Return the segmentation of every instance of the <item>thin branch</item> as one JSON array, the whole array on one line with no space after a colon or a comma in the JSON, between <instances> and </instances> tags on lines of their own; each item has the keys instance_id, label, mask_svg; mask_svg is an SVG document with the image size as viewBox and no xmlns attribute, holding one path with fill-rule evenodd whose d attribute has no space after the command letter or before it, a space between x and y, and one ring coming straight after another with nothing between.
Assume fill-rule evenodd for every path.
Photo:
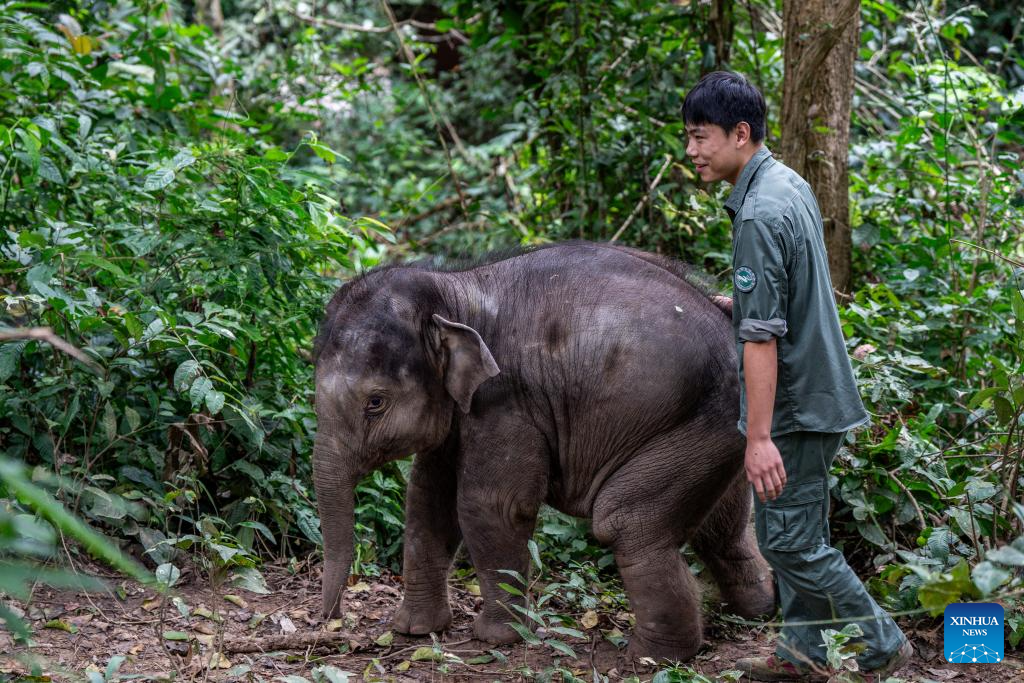
<instances>
[{"instance_id":1,"label":"thin branch","mask_svg":"<svg viewBox=\"0 0 1024 683\"><path fill-rule=\"evenodd\" d=\"M274 651L326 647L349 642L354 639L354 635L343 632L331 632L314 631L275 636L260 636L245 638L231 638L225 639L223 645L225 654L232 653L260 653Z\"/></svg>"},{"instance_id":2,"label":"thin branch","mask_svg":"<svg viewBox=\"0 0 1024 683\"><path fill-rule=\"evenodd\" d=\"M626 220L609 241L611 243L615 242L629 226L646 203L648 202L654 191L660 182L663 175L672 162L672 156L666 155L665 161L656 176L647 192L640 200Z\"/></svg>"},{"instance_id":3,"label":"thin branch","mask_svg":"<svg viewBox=\"0 0 1024 683\"><path fill-rule=\"evenodd\" d=\"M102 374L104 370L93 360L80 350L55 334L50 327L35 327L28 328L0 329L0 342L19 340L34 340L43 341L81 362L98 374Z\"/></svg>"},{"instance_id":4,"label":"thin branch","mask_svg":"<svg viewBox=\"0 0 1024 683\"><path fill-rule=\"evenodd\" d=\"M299 20L307 23L356 32L376 34L384 34L393 30L391 26L379 26L348 23L326 18L304 15L290 8L283 8L287 13ZM397 26L411 25L416 28L437 31L436 24L409 19L396 23Z\"/></svg>"},{"instance_id":5,"label":"thin branch","mask_svg":"<svg viewBox=\"0 0 1024 683\"><path fill-rule=\"evenodd\" d=\"M468 201L465 195L459 178L453 164L450 151L443 134L439 120L443 119L446 128L461 152L466 156L464 149L450 122L435 111L429 92L419 73L415 57L405 41L394 14L388 0L380 0L381 4L399 44L402 53L409 65L415 80L422 94L437 131L454 184L464 216L468 219L469 215Z\"/></svg>"}]
</instances>

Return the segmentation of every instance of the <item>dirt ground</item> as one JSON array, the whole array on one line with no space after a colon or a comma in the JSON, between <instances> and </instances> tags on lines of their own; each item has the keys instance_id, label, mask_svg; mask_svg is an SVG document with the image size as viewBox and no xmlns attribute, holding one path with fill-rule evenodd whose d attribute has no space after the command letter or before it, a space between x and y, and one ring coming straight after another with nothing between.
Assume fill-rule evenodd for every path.
<instances>
[{"instance_id":1,"label":"dirt ground","mask_svg":"<svg viewBox=\"0 0 1024 683\"><path fill-rule=\"evenodd\" d=\"M345 591L345 619L325 626L319 618L319 568L270 566L263 570L272 593L260 595L229 588L212 589L204 577L187 571L175 589L185 611L141 585L108 576L109 591L89 595L38 588L30 605L14 603L35 630L31 646L15 645L7 632L0 629L0 681L84 680L89 671L104 672L112 656L126 657L117 674L136 680L263 681L287 680L287 675L312 678L311 669L328 664L352 674L350 681L529 681L557 663L585 680L595 680L594 671L614 681L635 675L649 682L658 668L630 662L612 641L620 632L629 638L629 614L621 612L599 613L598 623L585 631L589 639L559 638L577 653L575 660L547 646L491 646L472 639L471 622L480 601L463 586L451 586L454 624L439 642L447 661L436 661L431 637L408 637L390 632L390 620L402 595L400 576L360 581ZM951 665L942 658L942 622L929 619L901 624L915 645L915 658L896 674L906 681L1024 681L1024 666L1017 652L1000 665ZM772 635L768 628L751 628L708 617L705 628L705 646L689 666L710 678L729 669L738 657L770 654Z\"/></svg>"}]
</instances>

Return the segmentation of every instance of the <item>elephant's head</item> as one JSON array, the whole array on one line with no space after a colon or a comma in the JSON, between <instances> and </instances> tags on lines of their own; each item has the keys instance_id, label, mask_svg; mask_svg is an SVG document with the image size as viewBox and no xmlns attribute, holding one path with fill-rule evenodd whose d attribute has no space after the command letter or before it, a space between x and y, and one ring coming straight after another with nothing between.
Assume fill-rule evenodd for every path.
<instances>
[{"instance_id":1,"label":"elephant's head","mask_svg":"<svg viewBox=\"0 0 1024 683\"><path fill-rule=\"evenodd\" d=\"M482 382L498 373L498 366L476 330L445 318L437 311L448 312L438 291L430 286L429 273L392 269L371 274L341 288L330 303L316 343L316 411L319 425L313 454L314 480L324 540L323 611L325 617L339 616L342 592L352 562L354 487L366 473L388 461L439 447L448 435L456 406L468 413L474 392Z\"/></svg>"}]
</instances>

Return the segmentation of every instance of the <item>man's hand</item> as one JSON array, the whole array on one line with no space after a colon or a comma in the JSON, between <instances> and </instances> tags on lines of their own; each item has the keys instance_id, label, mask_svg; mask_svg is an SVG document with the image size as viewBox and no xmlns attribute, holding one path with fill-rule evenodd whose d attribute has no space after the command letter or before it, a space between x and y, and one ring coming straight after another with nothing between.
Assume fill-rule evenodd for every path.
<instances>
[{"instance_id":1,"label":"man's hand","mask_svg":"<svg viewBox=\"0 0 1024 683\"><path fill-rule=\"evenodd\" d=\"M733 300L732 298L720 295L713 295L711 298L712 302L717 306L725 313L730 316L732 315L733 305Z\"/></svg>"},{"instance_id":2,"label":"man's hand","mask_svg":"<svg viewBox=\"0 0 1024 683\"><path fill-rule=\"evenodd\" d=\"M787 479L781 456L776 446L770 438L748 439L745 456L745 468L748 479L762 503L775 499L781 494Z\"/></svg>"}]
</instances>

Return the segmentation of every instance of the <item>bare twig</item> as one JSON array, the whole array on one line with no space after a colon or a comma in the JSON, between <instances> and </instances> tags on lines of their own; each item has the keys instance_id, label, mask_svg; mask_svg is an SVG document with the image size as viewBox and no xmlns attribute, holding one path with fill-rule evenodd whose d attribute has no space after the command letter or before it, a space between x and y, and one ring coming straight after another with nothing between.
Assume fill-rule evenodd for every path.
<instances>
[{"instance_id":1,"label":"bare twig","mask_svg":"<svg viewBox=\"0 0 1024 683\"><path fill-rule=\"evenodd\" d=\"M246 638L235 638L225 639L223 645L225 654L230 653L250 653L325 647L348 642L354 639L353 634L342 632L332 632L312 631L276 636L258 636Z\"/></svg>"},{"instance_id":2,"label":"bare twig","mask_svg":"<svg viewBox=\"0 0 1024 683\"><path fill-rule=\"evenodd\" d=\"M348 23L326 18L304 15L293 9L285 8L285 12L299 20L307 23L356 32L376 34L384 34L393 30L391 25L385 26L380 26ZM416 28L436 31L436 24L409 19L395 23L398 27L410 25Z\"/></svg>"},{"instance_id":3,"label":"bare twig","mask_svg":"<svg viewBox=\"0 0 1024 683\"><path fill-rule=\"evenodd\" d=\"M629 226L643 207L649 200L660 181L664 173L670 165L673 159L670 155L666 155L665 161L659 171L648 190L636 205L631 213L608 242L615 242Z\"/></svg>"},{"instance_id":4,"label":"bare twig","mask_svg":"<svg viewBox=\"0 0 1024 683\"><path fill-rule=\"evenodd\" d=\"M50 327L34 327L28 328L0 329L0 342L19 340L34 340L43 341L78 360L98 374L102 374L102 368L80 350L55 334Z\"/></svg>"},{"instance_id":5,"label":"bare twig","mask_svg":"<svg viewBox=\"0 0 1024 683\"><path fill-rule=\"evenodd\" d=\"M903 483L896 475L898 470L894 470L886 472L908 498L916 512L917 517L922 530L927 529L927 523L920 507L918 503L907 487Z\"/></svg>"},{"instance_id":6,"label":"bare twig","mask_svg":"<svg viewBox=\"0 0 1024 683\"><path fill-rule=\"evenodd\" d=\"M429 112L434 122L445 156L454 185L459 198L460 205L464 215L469 218L468 200L465 195L460 180L452 162L450 150L442 132L441 125L442 120L457 147L468 158L459 138L456 134L452 125L447 118L439 116L433 105L432 99L420 75L414 55L406 43L397 21L388 0L380 0L381 4L399 44L402 53L408 63L415 80L423 96Z\"/></svg>"}]
</instances>

